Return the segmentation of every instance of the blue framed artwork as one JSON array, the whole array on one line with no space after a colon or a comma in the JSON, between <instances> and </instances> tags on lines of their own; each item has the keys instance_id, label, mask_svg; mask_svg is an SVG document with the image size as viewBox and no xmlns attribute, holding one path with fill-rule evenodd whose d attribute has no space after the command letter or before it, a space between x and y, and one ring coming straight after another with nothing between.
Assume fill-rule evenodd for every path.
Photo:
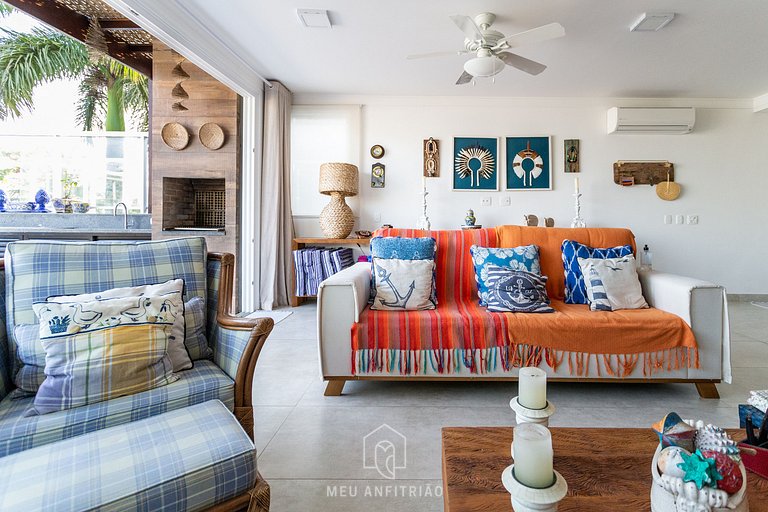
<instances>
[{"instance_id":1,"label":"blue framed artwork","mask_svg":"<svg viewBox=\"0 0 768 512\"><path fill-rule=\"evenodd\" d=\"M453 180L453 190L462 191L476 190L481 191L498 190L499 172L500 167L499 156L499 138L467 137L454 137Z\"/></svg>"},{"instance_id":2,"label":"blue framed artwork","mask_svg":"<svg viewBox=\"0 0 768 512\"><path fill-rule=\"evenodd\" d=\"M536 136L534 137L505 137L506 165L506 190L552 190L551 141L549 136Z\"/></svg>"}]
</instances>

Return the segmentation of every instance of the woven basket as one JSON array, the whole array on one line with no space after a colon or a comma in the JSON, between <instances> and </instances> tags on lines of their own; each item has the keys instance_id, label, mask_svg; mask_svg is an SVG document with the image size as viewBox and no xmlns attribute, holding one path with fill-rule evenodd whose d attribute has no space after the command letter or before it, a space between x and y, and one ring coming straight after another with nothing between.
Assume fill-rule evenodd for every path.
<instances>
[{"instance_id":1,"label":"woven basket","mask_svg":"<svg viewBox=\"0 0 768 512\"><path fill-rule=\"evenodd\" d=\"M665 181L656 185L656 190L657 196L663 200L667 201L671 201L676 200L679 196L681 192L681 186L677 183L669 181Z\"/></svg>"},{"instance_id":2,"label":"woven basket","mask_svg":"<svg viewBox=\"0 0 768 512\"><path fill-rule=\"evenodd\" d=\"M333 193L337 193L343 196L354 196L358 194L358 169L355 165L346 163L325 163L320 166L319 190L321 194L330 195Z\"/></svg>"},{"instance_id":3,"label":"woven basket","mask_svg":"<svg viewBox=\"0 0 768 512\"><path fill-rule=\"evenodd\" d=\"M182 150L189 144L189 134L185 127L182 124L173 122L174 123L166 123L161 130L161 137L164 143L169 147L177 151Z\"/></svg>"},{"instance_id":4,"label":"woven basket","mask_svg":"<svg viewBox=\"0 0 768 512\"><path fill-rule=\"evenodd\" d=\"M204 123L199 130L199 138L201 143L207 148L211 150L218 150L223 146L225 139L224 131L217 123Z\"/></svg>"}]
</instances>

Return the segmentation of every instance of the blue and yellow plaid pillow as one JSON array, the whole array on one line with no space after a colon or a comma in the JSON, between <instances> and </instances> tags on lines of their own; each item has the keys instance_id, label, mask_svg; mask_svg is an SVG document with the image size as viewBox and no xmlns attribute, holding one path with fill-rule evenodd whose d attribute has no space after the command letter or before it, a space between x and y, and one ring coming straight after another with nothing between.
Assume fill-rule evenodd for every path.
<instances>
[{"instance_id":1,"label":"blue and yellow plaid pillow","mask_svg":"<svg viewBox=\"0 0 768 512\"><path fill-rule=\"evenodd\" d=\"M173 382L180 377L173 374L173 365L166 351L174 322L184 311L180 292L162 295L112 299L80 303L36 303L33 308L39 320L40 339L46 354L45 379L34 398L34 407L27 414L43 414L68 409L137 393Z\"/></svg>"}]
</instances>

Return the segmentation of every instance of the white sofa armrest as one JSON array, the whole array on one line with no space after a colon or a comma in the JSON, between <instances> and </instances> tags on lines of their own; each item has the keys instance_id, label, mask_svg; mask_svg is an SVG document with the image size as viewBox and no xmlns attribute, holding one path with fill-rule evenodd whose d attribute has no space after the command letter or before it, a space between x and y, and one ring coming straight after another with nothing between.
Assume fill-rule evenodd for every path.
<instances>
[{"instance_id":1,"label":"white sofa armrest","mask_svg":"<svg viewBox=\"0 0 768 512\"><path fill-rule=\"evenodd\" d=\"M712 379L721 379L727 383L731 383L730 344L730 336L726 295L723 287L706 281L670 274L651 271L640 271L639 275L645 300L653 307L679 316L691 326L699 348L700 368L690 368L688 372L689 378Z\"/></svg>"},{"instance_id":2,"label":"white sofa armrest","mask_svg":"<svg viewBox=\"0 0 768 512\"><path fill-rule=\"evenodd\" d=\"M354 265L324 280L319 286L317 314L318 342L320 366L322 376L340 376L351 375L351 329L353 324L359 321L359 315L368 303L370 291L370 263L362 262Z\"/></svg>"}]
</instances>

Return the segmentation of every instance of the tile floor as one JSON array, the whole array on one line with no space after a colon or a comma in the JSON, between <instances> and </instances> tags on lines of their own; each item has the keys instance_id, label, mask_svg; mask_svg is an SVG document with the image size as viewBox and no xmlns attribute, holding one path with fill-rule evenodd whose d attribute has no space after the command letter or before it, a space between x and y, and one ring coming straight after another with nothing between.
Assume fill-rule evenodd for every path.
<instances>
[{"instance_id":1,"label":"tile floor","mask_svg":"<svg viewBox=\"0 0 768 512\"><path fill-rule=\"evenodd\" d=\"M257 365L254 386L256 441L259 452L259 469L272 487L272 512L389 510L393 511L442 511L440 429L445 426L510 426L515 418L507 403L516 393L516 383L466 383L348 382L342 397L323 397L324 384L319 373L314 303L295 308L294 314L278 324L268 340ZM584 426L647 427L671 410L726 427L738 427L737 405L745 400L750 389L768 389L768 311L746 303L733 303L730 307L733 349L734 384L718 386L721 400L701 400L692 384L618 385L549 383L549 395L558 408L552 426ZM397 471L394 486L374 469L363 468L363 437L385 422L407 437L407 467Z\"/></svg>"}]
</instances>

